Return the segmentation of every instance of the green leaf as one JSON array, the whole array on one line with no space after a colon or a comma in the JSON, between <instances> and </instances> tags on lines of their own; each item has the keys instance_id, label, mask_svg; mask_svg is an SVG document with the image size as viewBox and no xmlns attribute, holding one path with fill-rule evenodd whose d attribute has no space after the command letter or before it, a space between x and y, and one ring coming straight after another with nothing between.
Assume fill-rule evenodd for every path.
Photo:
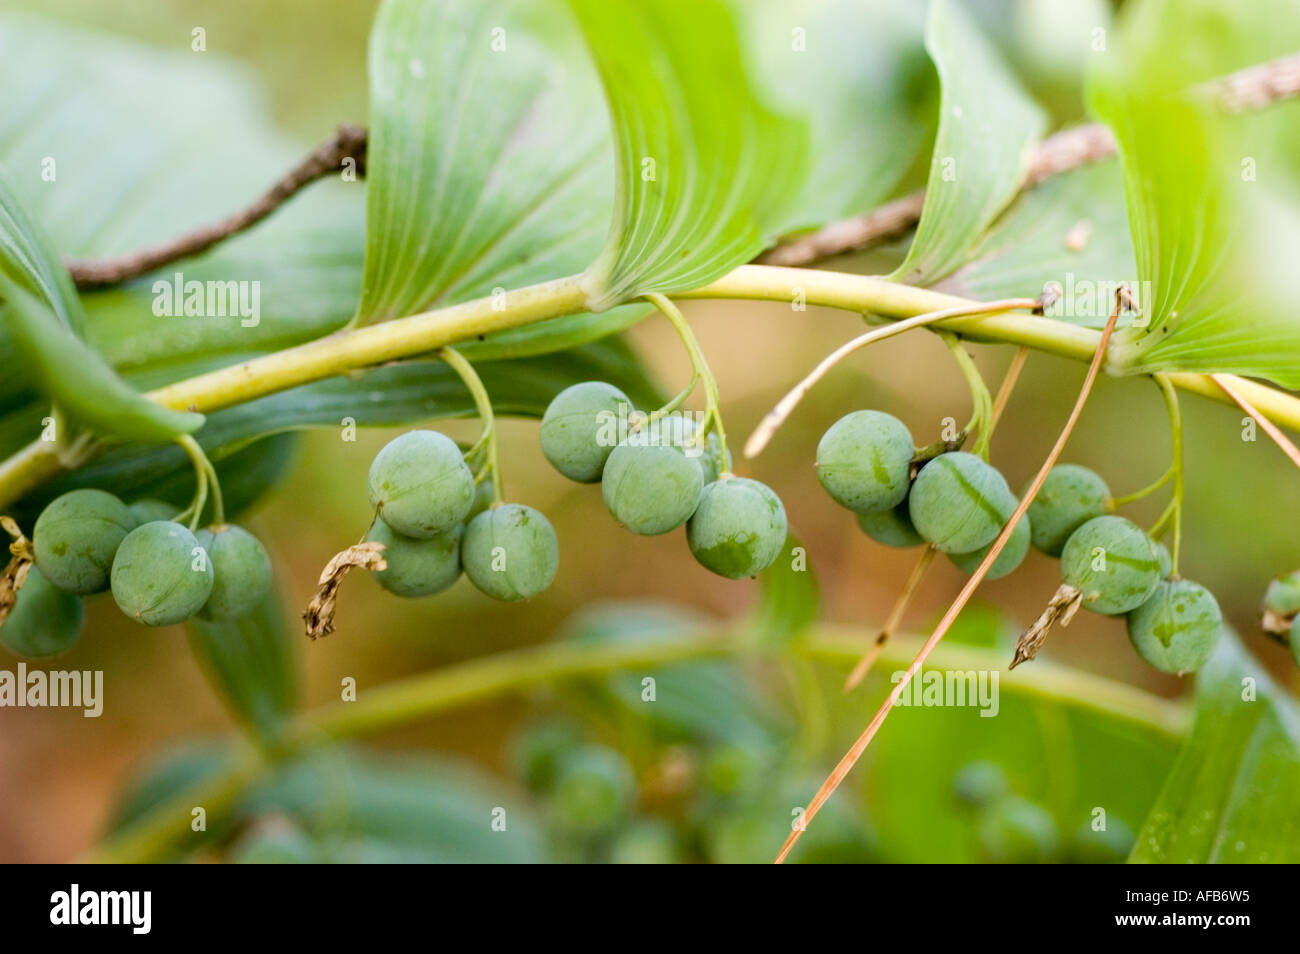
<instances>
[{"instance_id":1,"label":"green leaf","mask_svg":"<svg viewBox=\"0 0 1300 954\"><path fill-rule=\"evenodd\" d=\"M1235 635L1226 630L1214 657L1198 674L1193 727L1140 833L1130 861L1164 863L1294 863L1300 860L1300 712L1293 698L1271 680L1263 666L1241 646Z\"/></svg>"},{"instance_id":2,"label":"green leaf","mask_svg":"<svg viewBox=\"0 0 1300 954\"><path fill-rule=\"evenodd\" d=\"M938 72L942 89L940 118L922 215L908 256L890 278L924 286L935 282L964 264L971 249L1020 189L1034 147L1043 133L1046 121L1043 112L1025 93L996 50L955 1L937 0L930 7L926 30L926 46Z\"/></svg>"},{"instance_id":3,"label":"green leaf","mask_svg":"<svg viewBox=\"0 0 1300 954\"><path fill-rule=\"evenodd\" d=\"M47 237L28 216L4 180L0 177L0 273L44 303L78 337L83 333L84 315L70 276L60 263Z\"/></svg>"},{"instance_id":4,"label":"green leaf","mask_svg":"<svg viewBox=\"0 0 1300 954\"><path fill-rule=\"evenodd\" d=\"M591 308L598 310L654 292L670 293L703 285L756 256L791 221L791 204L807 176L809 135L806 122L780 114L760 100L742 54L736 25L721 0L647 0L633 4L613 4L600 0L571 0L602 79L613 121L617 175L613 221L604 249L587 270L584 284Z\"/></svg>"},{"instance_id":5,"label":"green leaf","mask_svg":"<svg viewBox=\"0 0 1300 954\"><path fill-rule=\"evenodd\" d=\"M1123 162L1131 232L1137 260L1143 321L1115 336L1107 354L1111 373L1140 374L1172 370L1237 373L1268 378L1287 387L1300 387L1300 323L1295 319L1290 273L1300 249L1300 192L1287 173L1292 160L1281 158L1286 128L1279 117L1232 116L1191 85L1232 64L1246 46L1262 52L1283 39L1271 35L1273 17L1245 11L1250 6L1158 2L1144 5L1126 19L1121 42L1091 83L1091 107L1114 131ZM1277 32L1296 32L1279 22Z\"/></svg>"},{"instance_id":6,"label":"green leaf","mask_svg":"<svg viewBox=\"0 0 1300 954\"><path fill-rule=\"evenodd\" d=\"M296 681L290 635L279 596L273 587L261 605L241 618L226 623L193 618L186 627L191 647L205 672L237 718L265 738L273 741L284 717L289 714L295 701Z\"/></svg>"},{"instance_id":7,"label":"green leaf","mask_svg":"<svg viewBox=\"0 0 1300 954\"><path fill-rule=\"evenodd\" d=\"M371 113L367 163L367 240L364 284L358 320L383 320L492 293L494 287L510 288L578 272L598 250L608 222L611 170L607 123L600 109L598 85L577 49L565 50L550 22L563 7L513 0L385 0L374 24L370 48Z\"/></svg>"},{"instance_id":8,"label":"green leaf","mask_svg":"<svg viewBox=\"0 0 1300 954\"><path fill-rule=\"evenodd\" d=\"M816 577L808 563L806 550L793 534L787 537L783 551L774 564L759 576L759 601L753 612L751 626L757 642L761 645L774 648L787 645L805 631L818 617L820 610L820 592Z\"/></svg>"},{"instance_id":9,"label":"green leaf","mask_svg":"<svg viewBox=\"0 0 1300 954\"><path fill-rule=\"evenodd\" d=\"M1089 164L1051 178L1021 194L972 250L969 262L937 284L937 289L978 300L1039 296L1050 281L1060 284L1062 295L1046 313L1049 317L1089 327L1103 327L1109 316L1118 284L1136 282L1137 274L1124 206L1122 172L1116 161ZM1131 314L1122 314L1119 326L1128 324Z\"/></svg>"},{"instance_id":10,"label":"green leaf","mask_svg":"<svg viewBox=\"0 0 1300 954\"><path fill-rule=\"evenodd\" d=\"M5 275L0 275L0 300L4 301L3 317L20 356L44 391L72 420L105 437L151 442L169 441L200 428L204 419L200 414L166 409L131 389L90 346L83 342L46 304Z\"/></svg>"},{"instance_id":11,"label":"green leaf","mask_svg":"<svg viewBox=\"0 0 1300 954\"><path fill-rule=\"evenodd\" d=\"M790 203L790 214L780 231L817 226L866 212L890 197L915 162L933 128L933 120L922 108L933 105L934 75L923 45L924 6L908 0L729 0L743 33L743 44L765 93L786 112L806 117L810 128L810 169L805 183Z\"/></svg>"}]
</instances>

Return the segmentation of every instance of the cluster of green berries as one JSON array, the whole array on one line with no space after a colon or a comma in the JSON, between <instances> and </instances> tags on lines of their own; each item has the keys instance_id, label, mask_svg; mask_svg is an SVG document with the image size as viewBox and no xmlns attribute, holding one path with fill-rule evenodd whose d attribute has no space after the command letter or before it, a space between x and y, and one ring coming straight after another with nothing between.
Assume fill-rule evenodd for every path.
<instances>
[{"instance_id":1,"label":"cluster of green berries","mask_svg":"<svg viewBox=\"0 0 1300 954\"><path fill-rule=\"evenodd\" d=\"M852 411L825 432L817 448L817 471L820 482L836 502L856 513L862 530L873 539L895 548L931 544L965 572L974 572L1019 502L1000 473L978 456L957 450L920 462L908 428L895 417L877 410ZM1023 560L1030 544L1034 519L1025 515L987 576L992 580L1010 574Z\"/></svg>"},{"instance_id":2,"label":"cluster of green berries","mask_svg":"<svg viewBox=\"0 0 1300 954\"><path fill-rule=\"evenodd\" d=\"M1126 616L1130 640L1142 659L1162 671L1179 673L1197 670L1213 653L1223 622L1215 597L1201 584L1172 576L1168 551L1132 522L1110 513L1112 497L1103 478L1083 466L1065 464L1054 467L989 571L989 580L1009 575L1022 563L1030 547L1061 560L1061 582L1079 591L1082 607L1103 615ZM865 409L840 418L824 435L817 449L818 477L835 501L856 513L863 531L876 541L899 548L930 543L966 573L974 573L1019 504L1002 475L981 457L956 450L918 461L911 434L903 423L883 412Z\"/></svg>"},{"instance_id":3,"label":"cluster of green berries","mask_svg":"<svg viewBox=\"0 0 1300 954\"><path fill-rule=\"evenodd\" d=\"M375 456L368 473L368 497L377 517L366 539L383 544L386 568L373 573L381 586L400 597L427 597L449 588L463 572L480 591L499 600L512 601L534 597L550 586L558 568L558 544L554 528L541 512L525 505L494 502L490 481L477 483L458 444L441 433L416 429L394 438Z\"/></svg>"},{"instance_id":4,"label":"cluster of green berries","mask_svg":"<svg viewBox=\"0 0 1300 954\"><path fill-rule=\"evenodd\" d=\"M1285 623L1289 620L1289 644L1294 660L1300 666L1300 570L1296 570L1270 582L1264 600L1264 608L1267 613L1272 614Z\"/></svg>"},{"instance_id":5,"label":"cluster of green berries","mask_svg":"<svg viewBox=\"0 0 1300 954\"><path fill-rule=\"evenodd\" d=\"M271 586L271 562L261 542L241 527L223 524L194 532L174 519L177 511L160 501L144 500L128 506L110 492L81 488L58 497L38 516L33 533L34 564L0 633L0 638L10 650L34 658L66 651L78 641L84 619L83 598L110 589L117 605L129 618L149 626L173 625L195 617L216 622L237 619L258 606Z\"/></svg>"},{"instance_id":6,"label":"cluster of green berries","mask_svg":"<svg viewBox=\"0 0 1300 954\"><path fill-rule=\"evenodd\" d=\"M606 382L590 381L568 387L551 402L541 421L540 438L544 455L561 474L581 483L601 482L603 498L609 512L622 525L638 535L660 535L685 525L688 544L697 561L715 574L734 579L755 576L778 558L787 537L786 512L778 496L764 483L731 475L729 454L725 454L715 433L702 433L692 418L673 412L657 419L635 410L624 392Z\"/></svg>"},{"instance_id":7,"label":"cluster of green berries","mask_svg":"<svg viewBox=\"0 0 1300 954\"><path fill-rule=\"evenodd\" d=\"M1119 819L1109 819L1104 830L1094 830L1091 819L1081 822L1068 838L1063 838L1056 817L1043 805L1013 792L1011 783L1001 766L994 762L981 760L966 764L957 771L952 782L953 793L959 802L974 810L978 849L984 860L993 863L1046 863L1069 861L1077 863L1121 863L1126 859L1134 843L1133 831Z\"/></svg>"}]
</instances>

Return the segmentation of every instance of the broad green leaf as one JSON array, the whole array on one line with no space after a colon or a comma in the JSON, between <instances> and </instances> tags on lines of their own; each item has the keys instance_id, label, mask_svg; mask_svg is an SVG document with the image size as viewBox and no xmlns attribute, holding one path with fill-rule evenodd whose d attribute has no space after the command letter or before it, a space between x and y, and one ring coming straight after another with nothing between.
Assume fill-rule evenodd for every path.
<instances>
[{"instance_id":1,"label":"broad green leaf","mask_svg":"<svg viewBox=\"0 0 1300 954\"><path fill-rule=\"evenodd\" d=\"M605 247L587 270L584 283L590 306L597 311L653 292L670 293L703 285L756 256L791 220L791 205L807 175L809 134L805 121L778 113L761 100L742 53L737 27L722 0L645 0L631 5L600 0L571 0L602 80L613 121L617 175L613 219Z\"/></svg>"},{"instance_id":2,"label":"broad green leaf","mask_svg":"<svg viewBox=\"0 0 1300 954\"><path fill-rule=\"evenodd\" d=\"M22 208L4 180L0 177L0 272L48 306L54 315L79 336L84 332L84 315L71 278L59 262L47 237L37 227Z\"/></svg>"},{"instance_id":3,"label":"broad green leaf","mask_svg":"<svg viewBox=\"0 0 1300 954\"><path fill-rule=\"evenodd\" d=\"M1061 295L1046 314L1050 317L1090 327L1104 326L1113 306L1119 284L1136 282L1137 275L1124 207L1122 173L1117 161L1094 163L1053 177L1021 194L972 250L968 262L936 285L937 289L979 300L1039 296L1051 281L1060 285ZM1120 318L1121 328L1133 317L1126 311Z\"/></svg>"},{"instance_id":4,"label":"broad green leaf","mask_svg":"<svg viewBox=\"0 0 1300 954\"><path fill-rule=\"evenodd\" d=\"M1273 682L1262 665L1244 649L1233 633L1226 630L1214 657L1198 674L1194 723L1163 788L1141 830L1130 861L1161 863L1295 863L1300 860L1300 709L1286 691Z\"/></svg>"},{"instance_id":5,"label":"broad green leaf","mask_svg":"<svg viewBox=\"0 0 1300 954\"><path fill-rule=\"evenodd\" d=\"M45 303L6 276L0 274L0 301L4 302L2 316L20 356L42 389L74 423L86 426L101 437L152 442L170 441L182 434L190 434L203 425L203 415L164 408L130 388L91 347L82 341Z\"/></svg>"},{"instance_id":6,"label":"broad green leaf","mask_svg":"<svg viewBox=\"0 0 1300 954\"><path fill-rule=\"evenodd\" d=\"M1296 320L1289 272L1300 249L1300 184L1289 178L1279 148L1284 129L1275 118L1232 116L1192 85L1226 71L1243 47L1267 50L1267 19L1239 4L1230 9L1201 2L1175 4L1161 1L1142 5L1125 21L1122 40L1091 84L1091 106L1115 133L1124 167L1129 218L1141 286L1143 322L1115 336L1108 352L1108 368L1115 373L1137 374L1171 370L1238 373L1268 378L1287 387L1300 386L1300 321ZM1295 33L1295 26L1282 23L1278 31Z\"/></svg>"},{"instance_id":7,"label":"broad green leaf","mask_svg":"<svg viewBox=\"0 0 1300 954\"><path fill-rule=\"evenodd\" d=\"M781 231L812 227L867 212L889 197L915 162L934 126L922 108L933 103L933 72L923 44L924 6L907 0L729 0L738 20L755 80L782 110L806 117L810 128L811 165L807 179L790 204L790 216Z\"/></svg>"},{"instance_id":8,"label":"broad green leaf","mask_svg":"<svg viewBox=\"0 0 1300 954\"><path fill-rule=\"evenodd\" d=\"M926 29L926 45L941 82L941 111L923 211L908 257L890 278L914 284L931 285L965 263L970 250L1019 191L1034 147L1043 133L1046 121L1043 112L1026 94L992 45L954 0L936 0L931 4Z\"/></svg>"},{"instance_id":9,"label":"broad green leaf","mask_svg":"<svg viewBox=\"0 0 1300 954\"><path fill-rule=\"evenodd\" d=\"M367 241L364 285L357 319L363 322L383 320L491 293L494 287L511 288L580 271L598 251L608 220L612 171L608 131L595 78L570 39L567 53L551 20L565 12L562 5L531 0L385 0L370 36L371 120L367 159Z\"/></svg>"},{"instance_id":10,"label":"broad green leaf","mask_svg":"<svg viewBox=\"0 0 1300 954\"><path fill-rule=\"evenodd\" d=\"M239 619L223 622L208 621L195 617L186 626L192 650L208 677L226 701L235 716L265 738L273 742L283 719L292 709L296 693L296 677L289 633L281 600L274 588L257 608Z\"/></svg>"}]
</instances>

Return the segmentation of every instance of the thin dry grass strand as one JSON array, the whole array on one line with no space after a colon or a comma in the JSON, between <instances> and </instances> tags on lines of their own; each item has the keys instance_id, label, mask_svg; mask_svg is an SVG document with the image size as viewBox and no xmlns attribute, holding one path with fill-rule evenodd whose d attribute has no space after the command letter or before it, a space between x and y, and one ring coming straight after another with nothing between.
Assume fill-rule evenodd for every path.
<instances>
[{"instance_id":1,"label":"thin dry grass strand","mask_svg":"<svg viewBox=\"0 0 1300 954\"><path fill-rule=\"evenodd\" d=\"M1218 373L1208 375L1228 396L1260 426L1298 468L1300 468L1300 449L1275 425L1229 384L1226 378Z\"/></svg>"},{"instance_id":2,"label":"thin dry grass strand","mask_svg":"<svg viewBox=\"0 0 1300 954\"><path fill-rule=\"evenodd\" d=\"M862 656L846 680L844 687L844 692L851 692L858 686L868 673L885 645L897 629L937 551L933 545L927 545L913 568L884 625L869 649Z\"/></svg>"},{"instance_id":3,"label":"thin dry grass strand","mask_svg":"<svg viewBox=\"0 0 1300 954\"><path fill-rule=\"evenodd\" d=\"M761 453L776 432L814 385L837 364L850 354L873 343L935 322L957 317L992 314L1023 309L1037 309L1040 305L1040 299L1020 298L1010 298L929 312L882 326L851 340L838 348L821 361L808 375L786 394L758 425L745 444L743 453L746 458L752 458Z\"/></svg>"},{"instance_id":4,"label":"thin dry grass strand","mask_svg":"<svg viewBox=\"0 0 1300 954\"><path fill-rule=\"evenodd\" d=\"M1122 289L1100 338L1097 348L1070 416L1038 473L974 574L969 579L910 665L863 732L816 793L801 817L801 824L791 831L774 863L782 864L817 813L856 764L912 679L941 640L974 593L1009 540L1016 526L1036 496L1051 469L1059 458L1081 413L1096 379L1122 306L1129 297Z\"/></svg>"}]
</instances>

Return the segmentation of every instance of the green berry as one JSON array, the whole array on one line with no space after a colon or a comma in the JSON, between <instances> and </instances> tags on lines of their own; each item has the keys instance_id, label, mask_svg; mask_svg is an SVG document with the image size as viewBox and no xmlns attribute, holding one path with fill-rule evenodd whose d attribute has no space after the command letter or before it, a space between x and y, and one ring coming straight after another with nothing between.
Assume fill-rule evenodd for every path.
<instances>
[{"instance_id":1,"label":"green berry","mask_svg":"<svg viewBox=\"0 0 1300 954\"><path fill-rule=\"evenodd\" d=\"M1071 839L1071 862L1083 864L1114 864L1123 863L1131 852L1136 838L1130 827L1118 818L1107 818L1107 827L1103 830L1094 830L1090 821L1086 821L1077 826Z\"/></svg>"},{"instance_id":2,"label":"green berry","mask_svg":"<svg viewBox=\"0 0 1300 954\"><path fill-rule=\"evenodd\" d=\"M1082 592L1084 608L1106 615L1121 615L1139 607L1154 593L1161 580L1160 557L1155 543L1146 532L1125 518L1109 515L1095 518L1085 523L1072 534L1061 554L1061 579Z\"/></svg>"},{"instance_id":3,"label":"green berry","mask_svg":"<svg viewBox=\"0 0 1300 954\"><path fill-rule=\"evenodd\" d=\"M1032 525L1027 513L1017 524L1006 545L993 563L985 579L995 580L1008 575L1021 565L1029 549L1032 533ZM992 547L992 543L978 550L962 554L950 553L949 558L953 564L968 574L973 574Z\"/></svg>"},{"instance_id":4,"label":"green berry","mask_svg":"<svg viewBox=\"0 0 1300 954\"><path fill-rule=\"evenodd\" d=\"M865 410L850 413L831 426L820 440L816 454L818 478L831 497L843 506L858 513L880 512L898 505L908 493L911 463L915 450L910 432L897 418L879 411Z\"/></svg>"},{"instance_id":5,"label":"green berry","mask_svg":"<svg viewBox=\"0 0 1300 954\"><path fill-rule=\"evenodd\" d=\"M208 554L214 573L212 591L198 615L207 620L226 621L241 617L259 606L271 586L271 566L269 557L262 543L254 536L238 526L222 525L199 531L195 537Z\"/></svg>"},{"instance_id":6,"label":"green berry","mask_svg":"<svg viewBox=\"0 0 1300 954\"><path fill-rule=\"evenodd\" d=\"M702 469L697 460L687 456L681 447L662 444L628 444L615 448L607 461L602 484L602 494L607 507L618 522L634 533L642 535L655 535L668 532L684 524L696 510L704 485Z\"/></svg>"},{"instance_id":7,"label":"green berry","mask_svg":"<svg viewBox=\"0 0 1300 954\"><path fill-rule=\"evenodd\" d=\"M1101 477L1090 469L1075 464L1061 464L1052 468L1028 510L1031 521L1032 544L1037 549L1051 556L1059 556L1071 534L1085 522L1106 512L1110 496L1109 488Z\"/></svg>"},{"instance_id":8,"label":"green berry","mask_svg":"<svg viewBox=\"0 0 1300 954\"><path fill-rule=\"evenodd\" d=\"M1157 543L1156 546L1158 558L1160 575L1161 579L1166 579L1172 574L1172 557L1168 548L1162 543Z\"/></svg>"},{"instance_id":9,"label":"green berry","mask_svg":"<svg viewBox=\"0 0 1300 954\"><path fill-rule=\"evenodd\" d=\"M1010 783L1005 772L1000 765L991 761L981 760L964 764L954 776L952 785L954 794L962 801L978 807L990 805L1010 792Z\"/></svg>"},{"instance_id":10,"label":"green berry","mask_svg":"<svg viewBox=\"0 0 1300 954\"><path fill-rule=\"evenodd\" d=\"M1222 630L1222 615L1214 596L1204 587L1191 580L1162 581L1153 594L1140 606L1128 614L1127 625L1129 637L1136 651L1149 664L1164 672L1183 673L1197 670L1210 659Z\"/></svg>"},{"instance_id":11,"label":"green berry","mask_svg":"<svg viewBox=\"0 0 1300 954\"><path fill-rule=\"evenodd\" d=\"M29 571L26 579L8 615L0 626L0 641L12 652L19 656L34 658L56 655L72 648L80 636L85 614L82 598L53 586L34 565Z\"/></svg>"},{"instance_id":12,"label":"green berry","mask_svg":"<svg viewBox=\"0 0 1300 954\"><path fill-rule=\"evenodd\" d=\"M891 547L904 548L918 546L925 542L913 525L910 517L907 499L893 508L868 514L858 514L857 519L861 528L869 537L877 542Z\"/></svg>"},{"instance_id":13,"label":"green berry","mask_svg":"<svg viewBox=\"0 0 1300 954\"><path fill-rule=\"evenodd\" d=\"M464 521L467 523L480 513L488 509L494 501L494 487L491 479L486 479L476 486L471 506Z\"/></svg>"},{"instance_id":14,"label":"green berry","mask_svg":"<svg viewBox=\"0 0 1300 954\"><path fill-rule=\"evenodd\" d=\"M1269 583L1264 600L1265 609L1281 616L1287 617L1300 613L1300 571L1293 572Z\"/></svg>"},{"instance_id":15,"label":"green berry","mask_svg":"<svg viewBox=\"0 0 1300 954\"><path fill-rule=\"evenodd\" d=\"M719 575L732 579L754 576L772 564L779 556L787 535L787 520L784 508L778 496L764 484L747 478L730 478L709 484L704 488L697 508L687 524L687 537L692 553L701 565Z\"/></svg>"},{"instance_id":16,"label":"green berry","mask_svg":"<svg viewBox=\"0 0 1300 954\"><path fill-rule=\"evenodd\" d=\"M618 442L618 425L631 409L631 402L621 390L605 382L589 381L570 386L555 397L545 411L540 426L540 441L544 455L559 472L575 481L589 483L599 480L608 457Z\"/></svg>"},{"instance_id":17,"label":"green berry","mask_svg":"<svg viewBox=\"0 0 1300 954\"><path fill-rule=\"evenodd\" d=\"M608 831L617 825L629 812L635 795L636 785L635 777L625 758L618 752L600 745L585 745L567 753L559 762L551 798L551 809L559 826L569 831L592 834Z\"/></svg>"},{"instance_id":18,"label":"green berry","mask_svg":"<svg viewBox=\"0 0 1300 954\"><path fill-rule=\"evenodd\" d=\"M994 863L1045 863L1053 860L1059 848L1059 831L1054 817L1041 805L1017 796L1009 796L996 801L985 809L980 820L978 833L980 844L987 859Z\"/></svg>"},{"instance_id":19,"label":"green berry","mask_svg":"<svg viewBox=\"0 0 1300 954\"><path fill-rule=\"evenodd\" d=\"M48 581L63 590L80 596L100 592L109 586L111 568L118 548L126 536L137 527L136 519L123 502L112 494L93 489L78 489L64 494L49 504L37 519L33 536L36 564Z\"/></svg>"},{"instance_id":20,"label":"green berry","mask_svg":"<svg viewBox=\"0 0 1300 954\"><path fill-rule=\"evenodd\" d=\"M383 556L388 568L374 572L375 580L388 591L400 597L421 597L435 594L448 588L459 578L461 571L461 542L465 529L459 525L446 532L427 539L417 539L398 534L381 519L377 519L367 537L369 541L385 544Z\"/></svg>"},{"instance_id":21,"label":"green berry","mask_svg":"<svg viewBox=\"0 0 1300 954\"><path fill-rule=\"evenodd\" d=\"M949 452L934 458L920 470L908 496L909 514L914 527L923 538L945 553L969 553L986 546L994 540L1016 507L1016 501L1000 472L978 457L966 452Z\"/></svg>"},{"instance_id":22,"label":"green berry","mask_svg":"<svg viewBox=\"0 0 1300 954\"><path fill-rule=\"evenodd\" d=\"M529 726L515 737L510 747L509 760L514 772L531 791L546 792L552 788L556 778L557 766L567 753L579 747L583 741L583 733L581 727L572 722L555 719L548 719Z\"/></svg>"},{"instance_id":23,"label":"green berry","mask_svg":"<svg viewBox=\"0 0 1300 954\"><path fill-rule=\"evenodd\" d=\"M428 539L463 522L473 502L475 491L474 479L457 444L442 433L428 430L413 430L394 438L377 454L369 470L369 501L386 523L396 531L410 537Z\"/></svg>"},{"instance_id":24,"label":"green berry","mask_svg":"<svg viewBox=\"0 0 1300 954\"><path fill-rule=\"evenodd\" d=\"M170 521L154 521L131 531L119 547L112 567L111 584L113 596L120 609L129 617L150 626L163 626L181 622L193 616L204 606L212 592L214 576L212 562L194 534L181 524Z\"/></svg>"},{"instance_id":25,"label":"green berry","mask_svg":"<svg viewBox=\"0 0 1300 954\"><path fill-rule=\"evenodd\" d=\"M530 598L544 591L552 581L558 568L558 543L554 529L545 516L536 509L521 504L507 504L487 510L475 517L466 528L461 547L462 565L471 582L484 593L500 600L511 601Z\"/></svg>"},{"instance_id":26,"label":"green berry","mask_svg":"<svg viewBox=\"0 0 1300 954\"><path fill-rule=\"evenodd\" d=\"M672 864L681 862L682 851L679 836L672 826L661 819L651 818L636 821L616 837L610 849L610 862L616 864Z\"/></svg>"},{"instance_id":27,"label":"green berry","mask_svg":"<svg viewBox=\"0 0 1300 954\"><path fill-rule=\"evenodd\" d=\"M128 505L128 509L136 519L138 525L151 522L174 519L179 512L177 508L165 502L153 499L142 499Z\"/></svg>"}]
</instances>

